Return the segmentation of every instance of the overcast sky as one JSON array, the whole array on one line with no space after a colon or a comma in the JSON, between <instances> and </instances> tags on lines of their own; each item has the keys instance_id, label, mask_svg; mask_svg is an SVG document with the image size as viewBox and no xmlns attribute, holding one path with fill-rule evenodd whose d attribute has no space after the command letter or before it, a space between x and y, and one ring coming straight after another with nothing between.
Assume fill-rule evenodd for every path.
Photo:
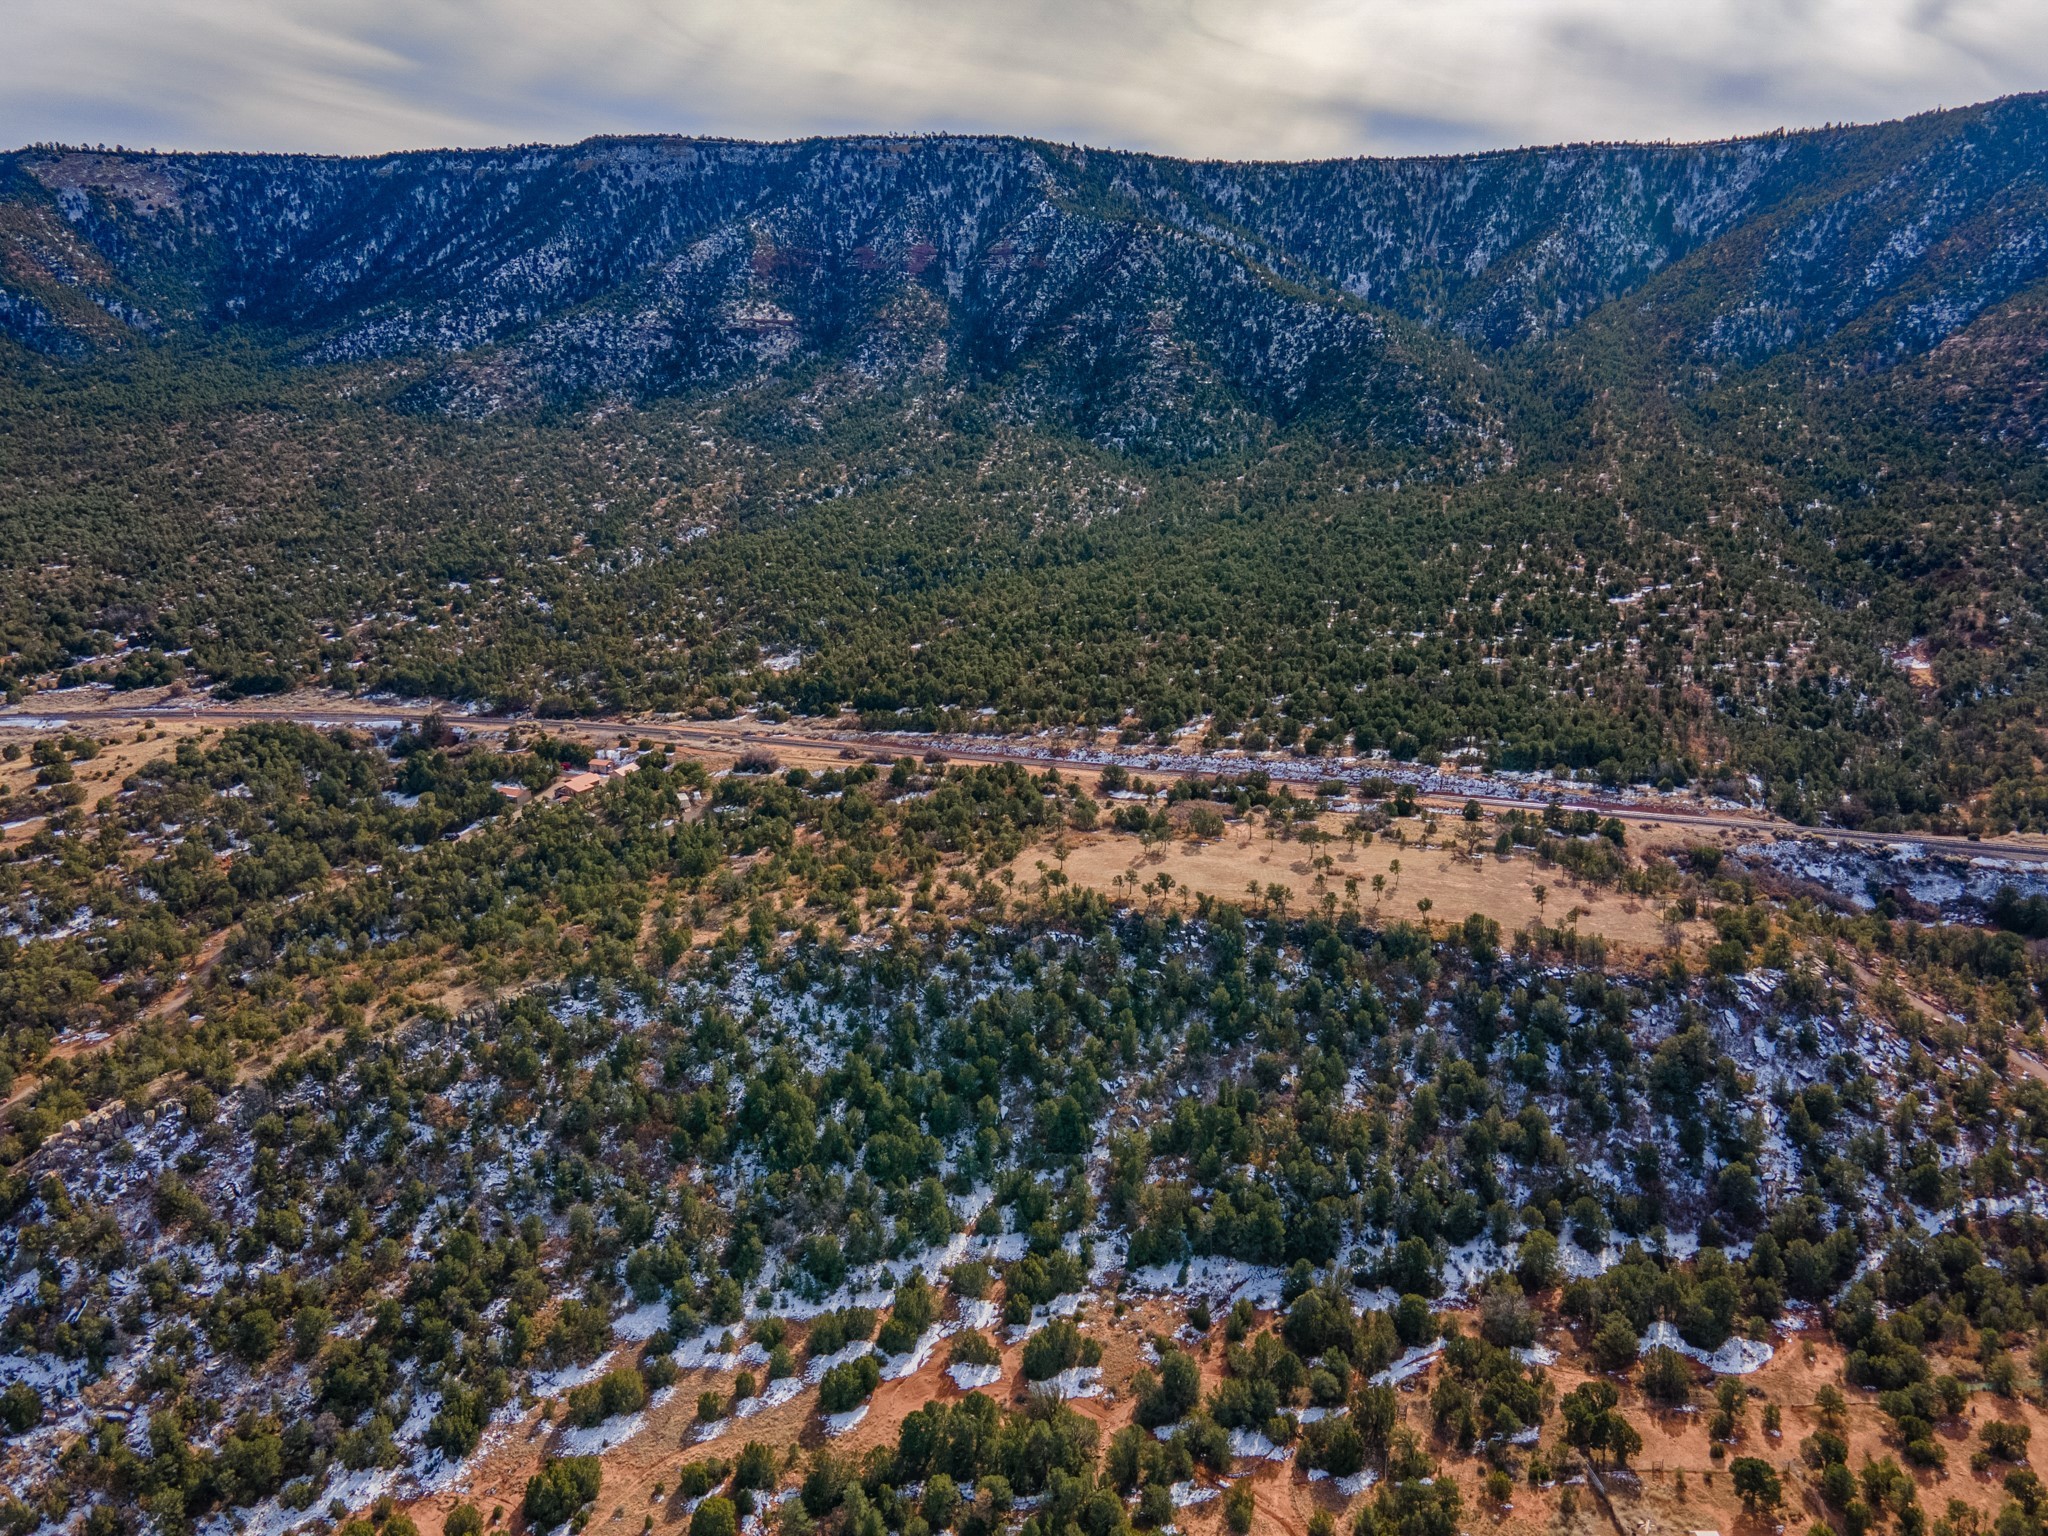
<instances>
[{"instance_id":1,"label":"overcast sky","mask_svg":"<svg viewBox=\"0 0 2048 1536\"><path fill-rule=\"evenodd\" d=\"M163 147L369 152L398 148L570 140L602 132L676 132L769 138L856 131L996 131L1189 155L1274 158L1447 151L1590 139L1697 139L1842 120L1868 121L2048 86L2048 0L316 0L0 0L0 144L53 140Z\"/></svg>"}]
</instances>

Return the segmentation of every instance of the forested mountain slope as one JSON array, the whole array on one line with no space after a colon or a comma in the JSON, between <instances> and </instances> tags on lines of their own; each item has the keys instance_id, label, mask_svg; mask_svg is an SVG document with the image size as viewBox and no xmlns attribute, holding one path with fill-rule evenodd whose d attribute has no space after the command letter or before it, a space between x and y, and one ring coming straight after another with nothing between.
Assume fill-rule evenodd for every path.
<instances>
[{"instance_id":1,"label":"forested mountain slope","mask_svg":"<svg viewBox=\"0 0 2048 1536\"><path fill-rule=\"evenodd\" d=\"M871 356L890 333L927 328L972 372L997 375L1034 361L1072 385L1135 388L1162 341L1248 402L1282 414L1381 356L1386 325L1339 301L1347 297L1489 348L1559 331L1739 228L1744 236L1701 267L1709 291L1686 310L1686 342L1702 358L1751 360L1830 335L1883 307L1891 345L1921 351L2048 271L2042 229L2048 103L2029 97L1900 124L1682 147L1602 146L1413 160L1274 165L1193 164L1005 139L841 140L775 145L652 139L368 159L24 153L8 165L23 217L61 215L108 269L93 298L127 300L141 326L259 325L309 340L308 360L467 350L516 340L511 373L541 391L618 388L661 393L828 351ZM16 244L23 313L37 264L59 285L75 274Z\"/></svg>"},{"instance_id":2,"label":"forested mountain slope","mask_svg":"<svg viewBox=\"0 0 2048 1536\"><path fill-rule=\"evenodd\" d=\"M1449 755L1647 782L1714 782L1805 817L2030 825L2039 814L2040 286L2048 269L2048 99L2025 97L1888 124L1692 146L1586 146L1419 160L1233 166L996 139L843 139L771 145L667 138L346 159L28 149L0 160L0 661L10 682L202 680L241 693L310 680L577 714L603 708L859 710L880 721L1208 731L1222 742Z\"/></svg>"}]
</instances>

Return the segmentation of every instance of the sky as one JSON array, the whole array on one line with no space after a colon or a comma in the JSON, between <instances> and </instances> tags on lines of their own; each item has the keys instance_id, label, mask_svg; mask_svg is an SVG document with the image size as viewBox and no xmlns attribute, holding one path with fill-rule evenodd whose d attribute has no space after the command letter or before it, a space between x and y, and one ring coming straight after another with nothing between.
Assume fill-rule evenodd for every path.
<instances>
[{"instance_id":1,"label":"sky","mask_svg":"<svg viewBox=\"0 0 2048 1536\"><path fill-rule=\"evenodd\" d=\"M1587 140L1705 139L1840 121L1871 121L2048 86L2048 4L2041 0L857 0L0 0L0 145L53 141L138 147L372 153L394 149L574 140L597 133L664 132L770 138L849 132L996 132L1200 157L1282 158L1446 152Z\"/></svg>"}]
</instances>

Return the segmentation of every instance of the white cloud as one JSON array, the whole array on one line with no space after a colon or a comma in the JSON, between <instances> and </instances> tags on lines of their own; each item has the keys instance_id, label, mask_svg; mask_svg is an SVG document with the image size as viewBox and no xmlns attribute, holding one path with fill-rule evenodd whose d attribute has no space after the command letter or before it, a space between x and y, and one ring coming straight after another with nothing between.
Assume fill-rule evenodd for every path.
<instances>
[{"instance_id":1,"label":"white cloud","mask_svg":"<svg viewBox=\"0 0 2048 1536\"><path fill-rule=\"evenodd\" d=\"M2035 0L568 0L12 0L0 71L0 143L52 139L170 147L352 151L575 138L600 132L683 132L765 137L870 130L997 131L1190 155L1280 157L1450 150L1584 139L1713 137L1838 119L1865 121L2048 86L2048 7Z\"/></svg>"}]
</instances>

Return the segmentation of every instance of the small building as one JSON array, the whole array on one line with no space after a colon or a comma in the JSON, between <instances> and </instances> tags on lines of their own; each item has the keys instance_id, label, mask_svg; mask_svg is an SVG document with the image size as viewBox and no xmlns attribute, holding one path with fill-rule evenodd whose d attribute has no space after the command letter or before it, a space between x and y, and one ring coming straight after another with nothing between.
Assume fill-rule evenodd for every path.
<instances>
[{"instance_id":1,"label":"small building","mask_svg":"<svg viewBox=\"0 0 2048 1536\"><path fill-rule=\"evenodd\" d=\"M557 781L552 788L552 797L557 800L566 800L595 788L603 781L603 777L594 772L583 771L567 774Z\"/></svg>"}]
</instances>

